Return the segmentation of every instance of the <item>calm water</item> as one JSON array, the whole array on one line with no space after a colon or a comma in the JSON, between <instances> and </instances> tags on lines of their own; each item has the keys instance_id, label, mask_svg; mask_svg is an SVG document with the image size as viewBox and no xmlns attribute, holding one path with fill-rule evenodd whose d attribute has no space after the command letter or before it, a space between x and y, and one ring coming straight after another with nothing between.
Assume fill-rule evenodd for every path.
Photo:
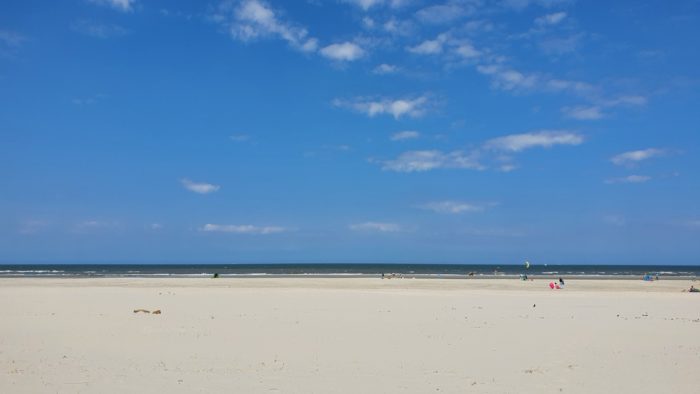
<instances>
[{"instance_id":1,"label":"calm water","mask_svg":"<svg viewBox=\"0 0 700 394\"><path fill-rule=\"evenodd\" d=\"M395 273L407 276L424 277L488 277L497 276L516 277L523 273L529 276L547 276L640 277L647 273L664 277L700 277L700 266L602 265L531 265L529 269L522 265L476 265L454 264L218 264L184 265L119 265L115 264L105 265L65 264L63 265L0 265L0 277L207 277L217 273L222 277L281 276L377 276L383 273Z\"/></svg>"}]
</instances>

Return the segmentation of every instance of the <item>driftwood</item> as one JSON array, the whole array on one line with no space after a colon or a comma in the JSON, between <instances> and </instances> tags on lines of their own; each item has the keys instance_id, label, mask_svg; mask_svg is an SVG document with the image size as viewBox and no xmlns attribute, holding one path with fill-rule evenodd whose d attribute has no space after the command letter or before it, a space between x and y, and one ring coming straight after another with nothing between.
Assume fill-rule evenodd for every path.
<instances>
[{"instance_id":1,"label":"driftwood","mask_svg":"<svg viewBox=\"0 0 700 394\"><path fill-rule=\"evenodd\" d=\"M138 313L141 312L149 314L152 313L148 310L144 309L136 309L132 312L134 313Z\"/></svg>"},{"instance_id":2,"label":"driftwood","mask_svg":"<svg viewBox=\"0 0 700 394\"><path fill-rule=\"evenodd\" d=\"M153 311L152 314L160 314L162 313L161 310L158 309L158 310Z\"/></svg>"}]
</instances>

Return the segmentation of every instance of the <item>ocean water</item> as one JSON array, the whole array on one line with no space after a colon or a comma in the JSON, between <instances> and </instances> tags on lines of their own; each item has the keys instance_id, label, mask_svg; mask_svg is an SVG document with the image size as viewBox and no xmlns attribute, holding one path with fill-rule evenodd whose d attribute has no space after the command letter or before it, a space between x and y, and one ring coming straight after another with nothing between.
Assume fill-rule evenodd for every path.
<instances>
[{"instance_id":1,"label":"ocean water","mask_svg":"<svg viewBox=\"0 0 700 394\"><path fill-rule=\"evenodd\" d=\"M0 265L0 277L210 277L217 273L221 277L269 277L284 276L377 277L384 273L401 275L407 277L432 277L455 278L518 277L522 274L534 277L579 277L612 278L625 277L634 278L649 274L665 278L696 278L700 276L700 266L604 265L531 265L528 269L523 265L479 265L457 264L190 264L107 264L15 265Z\"/></svg>"}]
</instances>

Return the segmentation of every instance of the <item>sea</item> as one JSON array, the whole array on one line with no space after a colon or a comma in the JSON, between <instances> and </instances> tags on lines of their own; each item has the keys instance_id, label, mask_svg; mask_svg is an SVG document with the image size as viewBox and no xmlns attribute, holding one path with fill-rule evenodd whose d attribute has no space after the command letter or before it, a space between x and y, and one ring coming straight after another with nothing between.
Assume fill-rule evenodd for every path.
<instances>
[{"instance_id":1,"label":"sea","mask_svg":"<svg viewBox=\"0 0 700 394\"><path fill-rule=\"evenodd\" d=\"M180 278L213 277L247 278L252 277L379 277L383 275L419 278L446 278L463 279L486 278L519 278L523 275L535 278L555 278L559 277L574 278L609 279L627 278L631 279L642 278L646 275L668 279L694 279L700 277L700 266L642 265L563 265L533 264L528 267L523 265L452 264L351 264L318 263L314 264L8 264L0 265L0 277L107 278L131 277L135 278L166 277Z\"/></svg>"}]
</instances>

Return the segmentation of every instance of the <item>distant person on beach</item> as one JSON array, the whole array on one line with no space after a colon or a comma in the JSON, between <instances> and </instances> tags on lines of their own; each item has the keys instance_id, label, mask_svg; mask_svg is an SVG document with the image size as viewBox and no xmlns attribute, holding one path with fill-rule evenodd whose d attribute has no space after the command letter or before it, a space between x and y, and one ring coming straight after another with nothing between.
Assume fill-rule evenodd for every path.
<instances>
[{"instance_id":1,"label":"distant person on beach","mask_svg":"<svg viewBox=\"0 0 700 394\"><path fill-rule=\"evenodd\" d=\"M692 285L691 286L689 290L689 292L700 292L700 289L696 288Z\"/></svg>"},{"instance_id":2,"label":"distant person on beach","mask_svg":"<svg viewBox=\"0 0 700 394\"><path fill-rule=\"evenodd\" d=\"M562 288L565 284L564 281L560 276L559 281L560 286L562 286Z\"/></svg>"}]
</instances>

